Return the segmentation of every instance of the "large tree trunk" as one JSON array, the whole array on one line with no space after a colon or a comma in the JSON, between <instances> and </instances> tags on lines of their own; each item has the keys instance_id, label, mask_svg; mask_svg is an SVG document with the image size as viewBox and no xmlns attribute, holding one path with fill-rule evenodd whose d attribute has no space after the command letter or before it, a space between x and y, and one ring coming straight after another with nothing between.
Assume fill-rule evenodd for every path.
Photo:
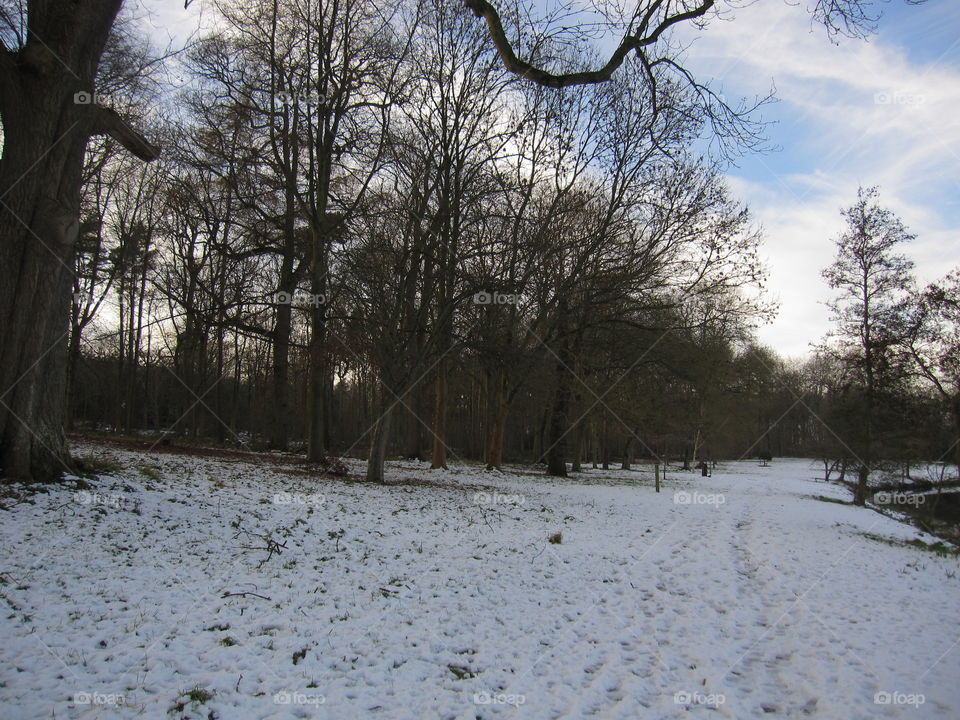
<instances>
[{"instance_id":1,"label":"large tree trunk","mask_svg":"<svg viewBox=\"0 0 960 720\"><path fill-rule=\"evenodd\" d=\"M4 341L0 354L0 470L8 480L50 481L71 468L63 427L65 400L67 332L73 245L76 234L76 213L78 194L69 192L70 179L60 183L42 173L30 172L15 185L30 163L24 163L20 152L11 151L0 164L0 239L0 279L0 336ZM18 134L5 119L5 145L12 150ZM79 170L82 146L79 153L60 152L56 155L76 155L61 160ZM79 171L74 175L79 190ZM80 144L63 140L64 145Z\"/></svg>"},{"instance_id":2,"label":"large tree trunk","mask_svg":"<svg viewBox=\"0 0 960 720\"><path fill-rule=\"evenodd\" d=\"M421 462L426 460L431 452L426 435L425 419L430 415L429 402L430 395L421 388L418 383L412 387L405 397L403 405L406 421L407 433L405 457L414 458ZM423 357L426 340L426 331L419 328L416 333L415 357ZM416 285L410 284L410 295L407 299L408 307L413 307L414 303L413 294Z\"/></svg>"},{"instance_id":3,"label":"large tree trunk","mask_svg":"<svg viewBox=\"0 0 960 720\"><path fill-rule=\"evenodd\" d=\"M289 183L285 189L285 207L283 223L283 244L276 301L276 317L271 335L272 349L272 407L270 413L269 445L274 449L286 450L289 442L290 416L289 385L289 361L292 320L292 300L298 283L293 269L296 258L295 197Z\"/></svg>"},{"instance_id":4,"label":"large tree trunk","mask_svg":"<svg viewBox=\"0 0 960 720\"><path fill-rule=\"evenodd\" d=\"M0 117L3 123L4 147L0 168L0 325L0 473L8 480L54 480L71 467L63 429L69 312L78 224L82 160L87 141L93 132L107 132L144 159L155 158L159 151L123 124L115 114L88 102L78 102L75 92L91 90L99 60L122 0L88 0L84 2L29 3L28 10L29 40L16 51L0 49Z\"/></svg>"},{"instance_id":5,"label":"large tree trunk","mask_svg":"<svg viewBox=\"0 0 960 720\"><path fill-rule=\"evenodd\" d=\"M19 88L10 87L6 77L2 105L4 153L0 166L0 297L0 470L8 480L52 481L71 468L63 428L70 298L73 281L74 244L78 233L79 196L82 159L88 136L85 124L64 100L66 81L52 81L57 72L51 69L49 75L18 72Z\"/></svg>"}]
</instances>

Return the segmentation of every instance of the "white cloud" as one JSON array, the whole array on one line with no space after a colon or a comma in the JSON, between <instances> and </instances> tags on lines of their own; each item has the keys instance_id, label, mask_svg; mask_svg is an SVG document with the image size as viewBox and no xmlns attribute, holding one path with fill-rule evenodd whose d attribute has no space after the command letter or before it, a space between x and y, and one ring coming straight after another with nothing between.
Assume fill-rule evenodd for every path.
<instances>
[{"instance_id":1,"label":"white cloud","mask_svg":"<svg viewBox=\"0 0 960 720\"><path fill-rule=\"evenodd\" d=\"M690 66L723 84L726 94L763 94L773 80L781 102L775 111L787 121L771 129L771 138L786 148L783 157L749 158L749 180L731 171L731 182L765 225L772 288L782 301L780 318L761 332L762 340L789 355L803 355L827 330L828 312L822 303L830 294L819 272L833 258L833 240L843 226L839 211L854 202L857 185L881 185L881 201L899 214L919 239L904 251L917 262L917 274L922 283L938 277L960 261L960 234L955 230L960 209L960 68L940 62L913 63L904 46L884 36L867 42L848 40L832 45L823 32L811 27L804 7L766 1L743 8L732 22L713 23L697 39L690 53Z\"/></svg>"}]
</instances>

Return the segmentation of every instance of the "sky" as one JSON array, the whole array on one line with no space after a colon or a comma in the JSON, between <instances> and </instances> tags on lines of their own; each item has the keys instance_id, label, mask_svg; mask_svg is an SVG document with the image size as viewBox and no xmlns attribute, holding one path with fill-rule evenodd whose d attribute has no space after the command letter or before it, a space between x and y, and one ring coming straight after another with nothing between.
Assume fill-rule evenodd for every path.
<instances>
[{"instance_id":1,"label":"sky","mask_svg":"<svg viewBox=\"0 0 960 720\"><path fill-rule=\"evenodd\" d=\"M884 5L878 33L867 41L847 39L832 44L821 27L811 25L805 1L792 5L782 1L764 0L737 11L734 21L711 24L692 41L688 62L700 77L711 78L727 97L762 95L774 84L778 102L764 111L764 118L777 122L765 134L780 151L745 156L728 173L728 181L765 229L764 253L770 273L769 287L781 305L777 319L759 332L761 342L793 358L807 355L829 327L829 310L822 304L832 293L819 273L834 257L834 240L844 228L840 210L855 202L858 185L879 185L881 203L895 211L918 238L902 249L916 264L916 277L925 285L960 264L960 15L954 0L934 0L916 7L897 2Z\"/></svg>"},{"instance_id":2,"label":"sky","mask_svg":"<svg viewBox=\"0 0 960 720\"><path fill-rule=\"evenodd\" d=\"M684 41L690 43L686 65L728 98L762 96L775 86L777 102L763 110L763 119L771 122L765 136L776 151L746 155L726 172L730 185L764 229L764 255L769 271L769 288L780 309L775 321L759 330L760 341L786 357L805 357L829 329L829 312L824 303L831 295L819 272L834 259L834 241L844 227L840 211L855 202L858 186L879 185L881 203L898 214L917 238L902 250L916 263L916 275L921 285L936 279L960 263L960 13L957 0L932 0L915 7L900 0L876 5L883 12L878 32L867 40L842 38L833 44L822 27L812 24L807 8L811 0L759 0L737 10L730 21L712 22L701 32L685 29ZM140 0L159 38L169 32L183 38L212 12L207 0L195 0L187 11L180 0Z\"/></svg>"}]
</instances>

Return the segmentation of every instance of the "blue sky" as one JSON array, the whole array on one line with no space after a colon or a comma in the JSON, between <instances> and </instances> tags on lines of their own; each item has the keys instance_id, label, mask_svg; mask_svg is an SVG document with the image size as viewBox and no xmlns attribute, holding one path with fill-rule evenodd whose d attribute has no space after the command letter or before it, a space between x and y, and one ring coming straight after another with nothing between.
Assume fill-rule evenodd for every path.
<instances>
[{"instance_id":1,"label":"blue sky","mask_svg":"<svg viewBox=\"0 0 960 720\"><path fill-rule=\"evenodd\" d=\"M766 118L777 122L766 133L781 151L744 157L728 174L731 183L765 228L765 253L771 272L770 287L780 301L780 317L760 332L761 341L787 355L803 357L828 328L828 312L822 303L830 294L818 271L833 259L833 240L843 227L839 211L854 201L858 184L881 186L881 201L896 211L918 238L903 250L916 262L916 274L922 283L937 278L960 263L960 37L960 16L956 2L932 1L924 5L884 4L879 33L865 41L843 39L832 45L821 28L811 26L805 7L767 0L739 10L733 22L712 24L695 39L688 60L702 77L713 77L727 96L762 94L774 83L779 101L764 112Z\"/></svg>"},{"instance_id":2,"label":"blue sky","mask_svg":"<svg viewBox=\"0 0 960 720\"><path fill-rule=\"evenodd\" d=\"M877 34L866 41L842 38L834 45L820 26L813 26L806 8L813 0L760 0L735 11L731 22L712 22L700 34L686 29L684 39L692 41L687 64L702 78L711 78L727 97L763 95L775 84L779 101L764 110L765 119L776 122L766 130L770 143L781 148L777 152L747 155L728 171L729 182L765 229L764 255L770 270L769 288L781 305L778 319L760 330L760 340L784 355L802 358L829 328L829 314L823 303L830 294L819 273L833 259L833 240L842 229L840 210L854 202L858 185L880 185L882 202L898 213L918 239L904 250L916 262L916 273L922 284L938 278L960 262L960 14L957 0L931 0L917 7L898 0L876 5L884 14ZM180 0L139 0L154 13L153 25L183 38L198 26L197 16L211 12L208 0L196 0L186 12Z\"/></svg>"}]
</instances>

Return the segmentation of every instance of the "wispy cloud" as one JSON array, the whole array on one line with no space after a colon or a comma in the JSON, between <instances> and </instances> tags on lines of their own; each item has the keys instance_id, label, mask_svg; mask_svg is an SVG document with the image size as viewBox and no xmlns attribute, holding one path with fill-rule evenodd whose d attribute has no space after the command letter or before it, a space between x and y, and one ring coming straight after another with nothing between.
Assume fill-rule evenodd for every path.
<instances>
[{"instance_id":1,"label":"wispy cloud","mask_svg":"<svg viewBox=\"0 0 960 720\"><path fill-rule=\"evenodd\" d=\"M818 272L833 258L833 239L841 229L840 209L854 201L857 184L881 185L883 202L898 212L919 238L906 252L915 260L921 281L932 280L960 261L960 239L956 230L960 214L960 75L948 34L937 33L943 51L919 60L912 56L910 43L929 41L931 28L915 17L900 36L893 29L867 42L849 40L833 44L811 22L803 7L768 1L739 10L734 22L714 23L695 40L689 62L702 74L714 77L728 95L763 93L774 81L781 103L773 110L780 123L771 130L771 138L785 149L779 154L750 158L730 173L730 179L767 229L767 251L772 271L771 285L781 298L781 317L761 334L765 342L788 354L801 355L826 331L827 313L821 303L829 293ZM941 30L944 22L960 23L934 8L927 20ZM928 12L923 6L910 12Z\"/></svg>"}]
</instances>

